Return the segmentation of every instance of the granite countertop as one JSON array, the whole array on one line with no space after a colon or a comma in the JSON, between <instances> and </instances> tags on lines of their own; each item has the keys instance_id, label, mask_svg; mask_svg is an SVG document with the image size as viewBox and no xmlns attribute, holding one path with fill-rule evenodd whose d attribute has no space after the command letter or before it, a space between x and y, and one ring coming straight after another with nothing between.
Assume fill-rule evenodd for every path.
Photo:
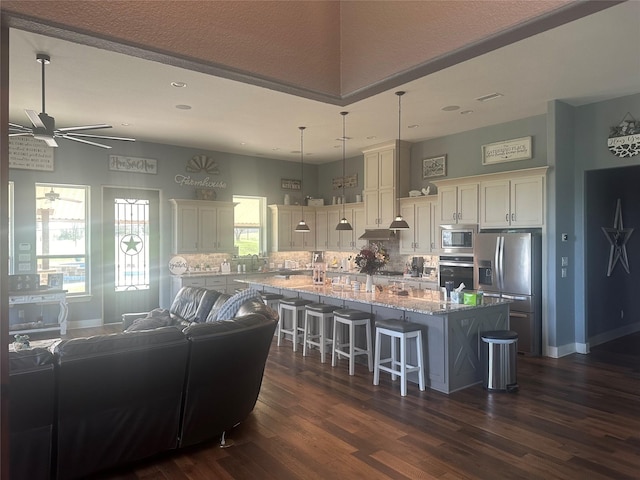
<instances>
[{"instance_id":1,"label":"granite countertop","mask_svg":"<svg viewBox=\"0 0 640 480\"><path fill-rule=\"evenodd\" d=\"M177 276L184 277L202 277L225 276L237 276L260 275L270 276L279 275L298 275L312 272L310 269L285 269L283 270L273 270L261 272L259 271L251 271L239 272L235 271L227 272L202 271L188 272Z\"/></svg>"},{"instance_id":2,"label":"granite countertop","mask_svg":"<svg viewBox=\"0 0 640 480\"><path fill-rule=\"evenodd\" d=\"M297 292L308 293L373 305L432 315L443 315L458 311L486 308L511 302L507 300L491 298L485 298L483 304L475 306L440 301L440 290L420 290L416 296L410 291L409 296L400 296L383 287L383 292L377 290L373 293L359 292L353 291L352 287L341 284L337 287L331 284L319 285L314 285L310 276L298 275L287 278L266 278L259 281L251 280L246 280L247 283L292 290Z\"/></svg>"}]
</instances>

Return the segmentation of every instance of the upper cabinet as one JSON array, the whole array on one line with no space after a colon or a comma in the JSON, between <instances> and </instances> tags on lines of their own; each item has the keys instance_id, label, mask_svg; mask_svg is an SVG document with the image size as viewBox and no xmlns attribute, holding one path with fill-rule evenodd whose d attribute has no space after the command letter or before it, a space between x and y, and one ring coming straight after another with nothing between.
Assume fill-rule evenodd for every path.
<instances>
[{"instance_id":1,"label":"upper cabinet","mask_svg":"<svg viewBox=\"0 0 640 480\"><path fill-rule=\"evenodd\" d=\"M360 249L368 243L358 239L364 232L364 210L362 202L353 204L339 205L333 205L322 207L316 207L316 250L342 251L350 251ZM343 215L343 211L346 218L352 226L353 231L339 231L335 229Z\"/></svg>"},{"instance_id":2,"label":"upper cabinet","mask_svg":"<svg viewBox=\"0 0 640 480\"><path fill-rule=\"evenodd\" d=\"M311 250L315 249L316 239L316 216L314 207L304 207L304 211L301 206L269 205L271 211L272 225L271 231L272 239L272 251L294 251ZM297 232L295 230L303 214L310 231L305 233Z\"/></svg>"},{"instance_id":3,"label":"upper cabinet","mask_svg":"<svg viewBox=\"0 0 640 480\"><path fill-rule=\"evenodd\" d=\"M365 228L387 228L396 216L397 199L400 193L409 190L410 168L410 146L407 142L393 141L364 150L364 204Z\"/></svg>"},{"instance_id":4,"label":"upper cabinet","mask_svg":"<svg viewBox=\"0 0 640 480\"><path fill-rule=\"evenodd\" d=\"M435 229L436 221L437 201L435 195L430 197L400 198L400 213L410 226L410 230L402 230L398 231L399 237L399 252L402 254L428 254L436 249L436 236Z\"/></svg>"},{"instance_id":5,"label":"upper cabinet","mask_svg":"<svg viewBox=\"0 0 640 480\"><path fill-rule=\"evenodd\" d=\"M480 182L480 228L521 227L540 227L544 225L545 176L547 167L537 169L530 169L519 172L510 172L496 176L492 179Z\"/></svg>"},{"instance_id":6,"label":"upper cabinet","mask_svg":"<svg viewBox=\"0 0 640 480\"><path fill-rule=\"evenodd\" d=\"M170 199L172 206L172 222L173 226L172 249L173 254L196 253L233 253L234 247L234 203L228 202Z\"/></svg>"},{"instance_id":7,"label":"upper cabinet","mask_svg":"<svg viewBox=\"0 0 640 480\"><path fill-rule=\"evenodd\" d=\"M439 223L448 224L478 224L478 183L476 182L438 186Z\"/></svg>"}]
</instances>

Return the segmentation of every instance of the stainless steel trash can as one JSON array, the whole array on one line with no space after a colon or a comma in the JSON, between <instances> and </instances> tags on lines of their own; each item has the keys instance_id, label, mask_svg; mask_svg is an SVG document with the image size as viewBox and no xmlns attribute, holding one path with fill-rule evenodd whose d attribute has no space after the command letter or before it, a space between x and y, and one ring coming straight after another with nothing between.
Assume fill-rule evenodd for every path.
<instances>
[{"instance_id":1,"label":"stainless steel trash can","mask_svg":"<svg viewBox=\"0 0 640 480\"><path fill-rule=\"evenodd\" d=\"M517 391L519 387L517 383L517 348L518 334L513 331L504 330L502 331L492 331L481 333L481 360L484 373L483 387L489 391L502 391L513 392Z\"/></svg>"}]
</instances>

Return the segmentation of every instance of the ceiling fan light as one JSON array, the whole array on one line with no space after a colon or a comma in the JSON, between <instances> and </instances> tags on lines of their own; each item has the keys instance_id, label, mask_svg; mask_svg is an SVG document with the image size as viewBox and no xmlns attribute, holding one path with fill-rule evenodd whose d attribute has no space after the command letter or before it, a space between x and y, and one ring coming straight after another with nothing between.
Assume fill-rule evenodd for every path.
<instances>
[{"instance_id":1,"label":"ceiling fan light","mask_svg":"<svg viewBox=\"0 0 640 480\"><path fill-rule=\"evenodd\" d=\"M337 232L338 231L352 231L353 229L351 225L346 218L343 217L339 222L336 227Z\"/></svg>"},{"instance_id":2,"label":"ceiling fan light","mask_svg":"<svg viewBox=\"0 0 640 480\"><path fill-rule=\"evenodd\" d=\"M401 215L397 215L394 220L389 227L390 230L403 230L408 229L410 228L408 224L403 218Z\"/></svg>"},{"instance_id":3,"label":"ceiling fan light","mask_svg":"<svg viewBox=\"0 0 640 480\"><path fill-rule=\"evenodd\" d=\"M298 223L298 224L295 229L295 232L304 233L306 233L310 231L310 229L309 227L303 219Z\"/></svg>"}]
</instances>

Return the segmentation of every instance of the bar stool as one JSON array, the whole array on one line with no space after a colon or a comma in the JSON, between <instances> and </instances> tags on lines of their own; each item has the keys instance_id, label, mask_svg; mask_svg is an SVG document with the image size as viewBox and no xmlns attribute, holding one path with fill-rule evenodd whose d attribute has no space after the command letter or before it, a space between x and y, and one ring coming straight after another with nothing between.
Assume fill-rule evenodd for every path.
<instances>
[{"instance_id":1,"label":"bar stool","mask_svg":"<svg viewBox=\"0 0 640 480\"><path fill-rule=\"evenodd\" d=\"M263 302L272 309L279 312L279 301L284 298L284 296L276 293L262 292L261 295Z\"/></svg>"},{"instance_id":2,"label":"bar stool","mask_svg":"<svg viewBox=\"0 0 640 480\"><path fill-rule=\"evenodd\" d=\"M287 334L292 336L293 350L295 353L297 350L297 344L305 329L299 325L299 314L305 310L306 305L311 304L313 301L294 297L292 298L284 298L279 301L279 315L280 319L278 325L277 345L280 346L282 337ZM292 315L291 322L291 328L286 328L286 320L285 313L289 311Z\"/></svg>"},{"instance_id":3,"label":"bar stool","mask_svg":"<svg viewBox=\"0 0 640 480\"><path fill-rule=\"evenodd\" d=\"M374 378L373 385L379 385L380 370L390 373L393 381L400 375L401 383L401 396L406 396L407 386L407 374L415 371L418 372L419 385L420 391L425 391L425 382L423 362L423 352L422 333L419 325L399 320L378 320L376 323L376 333ZM417 365L411 365L407 363L407 341L410 339L415 339L416 345L417 361ZM381 358L381 340L383 335L390 337L391 343L391 356L388 358ZM400 340L400 357L397 356L397 340ZM389 364L389 366L382 365Z\"/></svg>"},{"instance_id":4,"label":"bar stool","mask_svg":"<svg viewBox=\"0 0 640 480\"><path fill-rule=\"evenodd\" d=\"M305 315L303 339L303 356L307 356L308 346L315 346L319 348L321 356L321 363L325 363L326 355L326 347L332 345L332 340L328 335L328 322L334 317L334 311L340 307L319 303L311 303L305 307ZM317 334L311 332L312 328L317 321Z\"/></svg>"},{"instance_id":5,"label":"bar stool","mask_svg":"<svg viewBox=\"0 0 640 480\"><path fill-rule=\"evenodd\" d=\"M355 371L355 358L359 355L367 355L369 371L373 371L371 324L370 326L371 317L369 313L353 309L339 309L334 311L333 334L332 361L332 366L336 366L336 361L339 356L343 356L349 359L349 375L354 375ZM360 348L355 345L355 326L364 326L366 333L366 349ZM349 337L348 342L344 342L339 324L348 326L348 333ZM344 347L349 347L349 350L343 350Z\"/></svg>"}]
</instances>

